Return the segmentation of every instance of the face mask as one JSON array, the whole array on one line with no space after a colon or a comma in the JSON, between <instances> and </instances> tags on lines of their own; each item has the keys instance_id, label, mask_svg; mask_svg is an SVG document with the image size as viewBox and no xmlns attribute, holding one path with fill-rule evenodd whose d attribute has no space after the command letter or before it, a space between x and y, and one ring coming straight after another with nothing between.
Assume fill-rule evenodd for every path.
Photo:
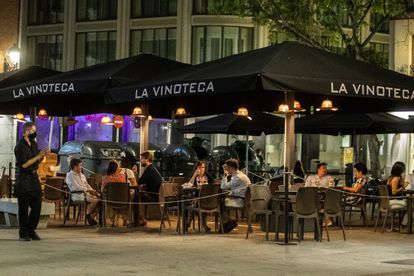
<instances>
[{"instance_id":1,"label":"face mask","mask_svg":"<svg viewBox=\"0 0 414 276\"><path fill-rule=\"evenodd\" d=\"M33 132L35 133L30 133L28 136L28 137L30 140L34 140L37 136L37 132Z\"/></svg>"}]
</instances>

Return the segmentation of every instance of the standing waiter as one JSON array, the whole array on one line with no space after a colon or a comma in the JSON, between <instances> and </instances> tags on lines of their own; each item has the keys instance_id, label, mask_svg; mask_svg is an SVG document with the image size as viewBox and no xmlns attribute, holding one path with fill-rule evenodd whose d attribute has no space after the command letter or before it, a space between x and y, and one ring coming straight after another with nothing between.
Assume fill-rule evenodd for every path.
<instances>
[{"instance_id":1,"label":"standing waiter","mask_svg":"<svg viewBox=\"0 0 414 276\"><path fill-rule=\"evenodd\" d=\"M23 125L23 137L16 146L14 150L15 154L18 171L14 192L15 196L18 198L19 212L18 216L19 224L19 241L41 240L35 231L37 227L40 215L42 201L41 192L41 187L37 171L39 163L45 156L47 151L43 150L39 152L35 139L37 135L36 123L28 122ZM29 216L28 211L29 206L31 210Z\"/></svg>"}]
</instances>

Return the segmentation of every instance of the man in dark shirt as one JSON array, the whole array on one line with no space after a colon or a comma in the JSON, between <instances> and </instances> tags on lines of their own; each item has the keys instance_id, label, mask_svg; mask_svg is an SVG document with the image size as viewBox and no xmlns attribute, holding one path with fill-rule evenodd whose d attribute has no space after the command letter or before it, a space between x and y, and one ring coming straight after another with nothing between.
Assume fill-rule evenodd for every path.
<instances>
[{"instance_id":1,"label":"man in dark shirt","mask_svg":"<svg viewBox=\"0 0 414 276\"><path fill-rule=\"evenodd\" d=\"M146 151L140 154L140 160L141 166L145 167L145 170L142 175L138 180L138 184L143 186L145 191L142 195L142 201L151 201L155 202L158 201L158 195L161 184L163 180L161 175L156 168L152 165L153 156L150 152Z\"/></svg>"},{"instance_id":2,"label":"man in dark shirt","mask_svg":"<svg viewBox=\"0 0 414 276\"><path fill-rule=\"evenodd\" d=\"M47 152L46 150L39 151L35 139L37 135L36 123L30 122L23 124L23 138L19 141L14 150L16 159L16 164L18 169L18 173L14 189L14 193L18 200L19 213L18 217L19 223L19 241L41 240L35 231L40 217L41 206L42 202L40 181L37 172L39 163L45 156ZM29 216L28 211L29 206L31 210Z\"/></svg>"}]
</instances>

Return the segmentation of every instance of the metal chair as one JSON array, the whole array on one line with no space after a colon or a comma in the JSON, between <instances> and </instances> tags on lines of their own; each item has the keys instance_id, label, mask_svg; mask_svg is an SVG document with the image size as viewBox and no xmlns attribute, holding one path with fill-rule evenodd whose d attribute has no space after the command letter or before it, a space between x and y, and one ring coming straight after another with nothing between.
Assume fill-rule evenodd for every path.
<instances>
[{"instance_id":1,"label":"metal chair","mask_svg":"<svg viewBox=\"0 0 414 276\"><path fill-rule=\"evenodd\" d=\"M131 226L132 220L132 205L129 187L128 183L122 182L111 182L106 185L104 199L105 197L104 210L104 227L106 227L106 218L107 208L109 207L114 210L118 210L127 209L129 218L129 227Z\"/></svg>"},{"instance_id":2,"label":"metal chair","mask_svg":"<svg viewBox=\"0 0 414 276\"><path fill-rule=\"evenodd\" d=\"M272 197L271 192L269 186L257 185L252 185L247 188L250 189L250 199L248 203L247 202L248 224L246 236L246 239L248 239L249 233L252 232L251 222L253 218L253 216L258 215L264 215L266 223L265 228L266 226L266 240L268 240L269 219L273 212L268 209L269 203Z\"/></svg>"},{"instance_id":3,"label":"metal chair","mask_svg":"<svg viewBox=\"0 0 414 276\"><path fill-rule=\"evenodd\" d=\"M340 224L341 222L341 226L344 242L346 238L343 219L342 204L342 195L343 193L339 190L332 189L328 189L325 196L323 214L325 221L329 218L339 218ZM328 241L330 241L330 238L327 224L325 224L325 227Z\"/></svg>"},{"instance_id":4,"label":"metal chair","mask_svg":"<svg viewBox=\"0 0 414 276\"><path fill-rule=\"evenodd\" d=\"M364 226L367 226L366 213L367 215L366 206L366 188L364 187L361 188L360 195L361 199L357 202L352 204L346 204L344 213L347 213L345 212L349 211L349 219L351 219L353 209L360 209L361 215L363 219ZM357 194L353 195L351 195L356 197L359 195Z\"/></svg>"},{"instance_id":5,"label":"metal chair","mask_svg":"<svg viewBox=\"0 0 414 276\"><path fill-rule=\"evenodd\" d=\"M168 212L173 210L178 212L177 231L180 227L180 215L179 196L181 184L177 183L165 182L161 184L159 194L159 202L161 214L161 220L159 230L160 235L162 231L162 227L166 228L165 227L164 219L167 214L167 218L170 228L171 224Z\"/></svg>"},{"instance_id":6,"label":"metal chair","mask_svg":"<svg viewBox=\"0 0 414 276\"><path fill-rule=\"evenodd\" d=\"M318 191L318 187L303 187L298 189L296 205L295 216L298 222L298 239L300 243L303 238L303 219L311 218L316 221L316 226L315 228L318 240L321 241L319 225L319 212Z\"/></svg>"}]
</instances>

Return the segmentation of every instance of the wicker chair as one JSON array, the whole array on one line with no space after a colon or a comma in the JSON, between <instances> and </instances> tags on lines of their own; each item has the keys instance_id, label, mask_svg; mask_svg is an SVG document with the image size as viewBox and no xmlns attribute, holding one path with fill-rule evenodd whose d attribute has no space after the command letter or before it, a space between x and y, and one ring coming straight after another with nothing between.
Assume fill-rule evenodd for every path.
<instances>
[{"instance_id":1,"label":"wicker chair","mask_svg":"<svg viewBox=\"0 0 414 276\"><path fill-rule=\"evenodd\" d=\"M181 184L177 183L165 182L161 184L159 192L159 202L161 214L161 220L159 230L160 235L163 227L165 228L164 218L166 214L170 228L171 224L168 212L173 210L178 212L177 231L180 226L180 215L179 196Z\"/></svg>"},{"instance_id":2,"label":"wicker chair","mask_svg":"<svg viewBox=\"0 0 414 276\"><path fill-rule=\"evenodd\" d=\"M384 217L382 229L382 233L383 233L385 228L387 219L390 214L391 216L391 230L393 229L394 223L394 216L395 212L399 212L406 211L408 207L398 206L390 206L390 202L389 196L390 196L386 185L381 185L377 187L379 192L380 198L381 196L380 201L377 213L377 217L374 231L376 231L380 216L383 212L384 216ZM401 224L400 222L400 226L401 228Z\"/></svg>"},{"instance_id":3,"label":"wicker chair","mask_svg":"<svg viewBox=\"0 0 414 276\"><path fill-rule=\"evenodd\" d=\"M202 185L199 196L197 200L197 206L189 206L188 209L191 212L198 214L198 230L200 233L200 227L202 218L202 214L206 213L218 214L219 218L221 232L224 233L223 223L222 219L219 194L220 189L220 185L216 184L211 185ZM217 230L217 223L215 229Z\"/></svg>"},{"instance_id":4,"label":"wicker chair","mask_svg":"<svg viewBox=\"0 0 414 276\"><path fill-rule=\"evenodd\" d=\"M326 193L324 204L323 214L326 222L329 217L334 218L339 218L340 224L341 222L341 226L344 242L346 239L343 217L342 206L342 193L340 190L328 189ZM330 241L330 238L327 224L325 224L325 227L328 241Z\"/></svg>"},{"instance_id":5,"label":"wicker chair","mask_svg":"<svg viewBox=\"0 0 414 276\"><path fill-rule=\"evenodd\" d=\"M303 219L310 218L315 219L316 223L316 228L315 226L317 236L319 241L321 240L320 234L319 223L319 212L318 191L318 187L304 187L299 189L297 195L296 207L295 214L296 218L298 221L298 237L299 243L303 238L303 227L302 229Z\"/></svg>"},{"instance_id":6,"label":"wicker chair","mask_svg":"<svg viewBox=\"0 0 414 276\"><path fill-rule=\"evenodd\" d=\"M57 204L59 211L59 219L61 219L61 209L62 205L64 208L64 212L62 213L65 213L65 206L64 202L65 198L64 185L65 187L64 179L62 178L52 178L48 177L47 179L46 177L46 183L44 191L44 197L45 201L52 202L56 204Z\"/></svg>"},{"instance_id":7,"label":"wicker chair","mask_svg":"<svg viewBox=\"0 0 414 276\"><path fill-rule=\"evenodd\" d=\"M131 226L132 218L131 198L128 184L123 182L111 182L106 185L105 191L104 218L104 225L106 228L106 215L108 206L114 210L118 210L127 209L129 218L129 227Z\"/></svg>"},{"instance_id":8,"label":"wicker chair","mask_svg":"<svg viewBox=\"0 0 414 276\"><path fill-rule=\"evenodd\" d=\"M255 215L264 215L266 222L266 240L268 240L269 219L273 212L268 209L269 203L272 197L271 192L269 186L259 185L252 185L247 189L250 189L250 199L247 203L247 210L248 226L246 235L246 239L248 239L249 234L252 230L251 224L252 220Z\"/></svg>"}]
</instances>

